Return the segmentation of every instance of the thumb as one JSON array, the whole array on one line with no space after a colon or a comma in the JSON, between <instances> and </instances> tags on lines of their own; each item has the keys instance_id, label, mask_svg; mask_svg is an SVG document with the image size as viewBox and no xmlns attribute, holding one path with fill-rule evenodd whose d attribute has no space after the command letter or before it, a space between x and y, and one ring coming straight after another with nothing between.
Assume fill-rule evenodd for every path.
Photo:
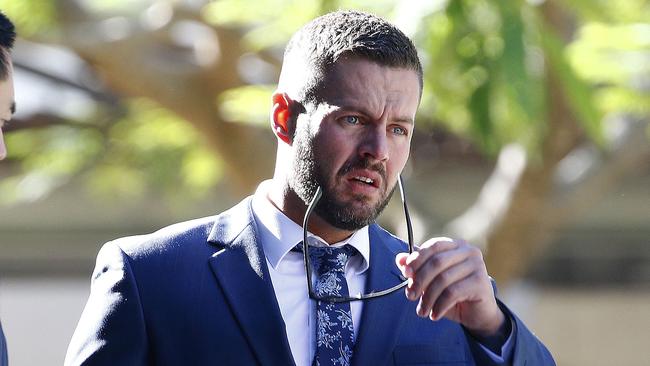
<instances>
[{"instance_id":1,"label":"thumb","mask_svg":"<svg viewBox=\"0 0 650 366\"><path fill-rule=\"evenodd\" d=\"M410 253L398 253L395 258L396 265L398 266L403 273L404 269L404 268L406 264L406 260L409 254Z\"/></svg>"}]
</instances>

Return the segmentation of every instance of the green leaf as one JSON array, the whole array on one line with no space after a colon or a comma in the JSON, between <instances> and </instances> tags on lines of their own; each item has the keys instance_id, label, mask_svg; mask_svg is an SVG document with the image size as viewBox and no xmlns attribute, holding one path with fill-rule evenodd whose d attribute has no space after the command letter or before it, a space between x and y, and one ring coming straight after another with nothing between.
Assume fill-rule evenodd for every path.
<instances>
[{"instance_id":1,"label":"green leaf","mask_svg":"<svg viewBox=\"0 0 650 366\"><path fill-rule=\"evenodd\" d=\"M266 126L268 122L269 115L268 115L271 104L271 97L274 90L274 86L268 85L250 85L231 89L220 94L216 102L220 105L221 116L226 120L232 122L242 122Z\"/></svg>"},{"instance_id":2,"label":"green leaf","mask_svg":"<svg viewBox=\"0 0 650 366\"><path fill-rule=\"evenodd\" d=\"M560 84L563 88L563 94L570 101L569 105L581 123L588 135L595 141L600 144L604 142L601 123L602 121L602 113L594 107L593 91L590 85L586 82L580 79L567 60L561 40L550 27L543 25L542 40L542 46L550 63L550 68L557 73L557 78Z\"/></svg>"},{"instance_id":3,"label":"green leaf","mask_svg":"<svg viewBox=\"0 0 650 366\"><path fill-rule=\"evenodd\" d=\"M16 25L18 36L24 38L35 34L44 29L50 29L54 28L56 10L55 6L57 2L50 0L0 0L0 8L12 21Z\"/></svg>"},{"instance_id":4,"label":"green leaf","mask_svg":"<svg viewBox=\"0 0 650 366\"><path fill-rule=\"evenodd\" d=\"M501 31L501 36L504 41L504 48L502 56L498 61L500 68L499 72L504 76L505 90L513 100L515 100L518 107L523 113L527 120L522 123L531 123L532 121L539 120L539 102L536 102L538 96L531 87L534 83L526 67L527 54L525 49L524 40L526 33L519 8L504 2L499 2L503 18L503 25Z\"/></svg>"}]
</instances>

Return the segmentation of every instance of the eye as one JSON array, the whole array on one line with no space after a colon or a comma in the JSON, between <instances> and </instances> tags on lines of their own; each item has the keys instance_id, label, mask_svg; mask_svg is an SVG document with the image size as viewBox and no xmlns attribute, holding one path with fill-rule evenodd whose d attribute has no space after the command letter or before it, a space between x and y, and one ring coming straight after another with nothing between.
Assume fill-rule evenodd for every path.
<instances>
[{"instance_id":1,"label":"eye","mask_svg":"<svg viewBox=\"0 0 650 366\"><path fill-rule=\"evenodd\" d=\"M354 125L356 125L360 123L360 121L359 117L355 116L346 116L345 115L344 120L347 124Z\"/></svg>"},{"instance_id":2,"label":"eye","mask_svg":"<svg viewBox=\"0 0 650 366\"><path fill-rule=\"evenodd\" d=\"M390 128L391 132L397 135L407 135L408 133L408 131L404 128L400 126L394 126Z\"/></svg>"}]
</instances>

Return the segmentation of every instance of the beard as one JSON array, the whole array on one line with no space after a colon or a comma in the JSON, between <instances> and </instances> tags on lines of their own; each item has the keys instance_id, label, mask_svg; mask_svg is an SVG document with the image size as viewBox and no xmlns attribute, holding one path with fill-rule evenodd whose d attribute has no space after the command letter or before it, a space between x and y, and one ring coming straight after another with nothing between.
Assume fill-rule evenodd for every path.
<instances>
[{"instance_id":1,"label":"beard","mask_svg":"<svg viewBox=\"0 0 650 366\"><path fill-rule=\"evenodd\" d=\"M389 190L387 186L386 172L384 166L380 163L372 164L369 160L358 157L354 157L345 162L335 175L333 182L337 182L340 177L355 169L367 169L377 172L382 178L382 191L381 198L373 205L365 195L356 195L352 197L352 202L346 202L341 200L336 192L336 187L328 185L328 173L333 171L329 165L326 154L319 154L313 137L309 129L309 123L305 122L298 124L294 137L294 147L296 152L289 178L290 187L307 206L314 196L318 187L322 188L322 195L314 210L317 214L329 224L337 228L350 231L355 231L373 223L389 202L395 189L396 184ZM356 207L355 202L361 203L361 208Z\"/></svg>"}]
</instances>

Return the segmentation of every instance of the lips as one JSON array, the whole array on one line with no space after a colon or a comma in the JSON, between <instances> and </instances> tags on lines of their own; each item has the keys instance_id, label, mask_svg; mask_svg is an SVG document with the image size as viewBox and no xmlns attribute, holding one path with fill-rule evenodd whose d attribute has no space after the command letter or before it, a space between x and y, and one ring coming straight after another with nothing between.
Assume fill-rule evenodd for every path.
<instances>
[{"instance_id":1,"label":"lips","mask_svg":"<svg viewBox=\"0 0 650 366\"><path fill-rule=\"evenodd\" d=\"M381 175L376 172L364 169L365 170L357 170L353 171L348 174L348 180L362 183L375 188L379 188L381 181Z\"/></svg>"},{"instance_id":2,"label":"lips","mask_svg":"<svg viewBox=\"0 0 650 366\"><path fill-rule=\"evenodd\" d=\"M371 179L366 177L356 176L352 178L362 182L369 184L374 184L374 180Z\"/></svg>"}]
</instances>

